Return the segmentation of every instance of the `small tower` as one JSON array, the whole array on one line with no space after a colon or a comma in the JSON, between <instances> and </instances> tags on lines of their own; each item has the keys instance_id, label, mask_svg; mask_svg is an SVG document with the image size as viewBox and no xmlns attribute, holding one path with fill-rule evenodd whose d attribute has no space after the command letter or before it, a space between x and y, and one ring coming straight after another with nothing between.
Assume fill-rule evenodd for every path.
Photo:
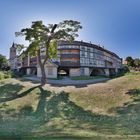
<instances>
[{"instance_id":1,"label":"small tower","mask_svg":"<svg viewBox=\"0 0 140 140\"><path fill-rule=\"evenodd\" d=\"M12 47L10 49L10 59L12 59L16 58L17 54L16 44L13 42Z\"/></svg>"},{"instance_id":2,"label":"small tower","mask_svg":"<svg viewBox=\"0 0 140 140\"><path fill-rule=\"evenodd\" d=\"M10 56L9 61L10 64L11 70L15 70L17 66L16 67L17 59L17 50L16 45L13 41L12 47L10 49L10 54L9 58Z\"/></svg>"}]
</instances>

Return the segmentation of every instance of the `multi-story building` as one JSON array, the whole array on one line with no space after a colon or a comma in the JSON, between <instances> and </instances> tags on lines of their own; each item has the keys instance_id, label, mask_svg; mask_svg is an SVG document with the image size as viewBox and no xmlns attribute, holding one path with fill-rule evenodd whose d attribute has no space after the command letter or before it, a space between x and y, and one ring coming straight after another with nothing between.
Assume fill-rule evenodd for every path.
<instances>
[{"instance_id":1,"label":"multi-story building","mask_svg":"<svg viewBox=\"0 0 140 140\"><path fill-rule=\"evenodd\" d=\"M58 43L58 58L60 59L59 64L59 69L62 69L68 72L70 76L85 75L112 75L118 73L122 66L122 59L117 55L116 54L101 47L90 43L87 43L79 41L75 41L71 43L64 41Z\"/></svg>"},{"instance_id":2,"label":"multi-story building","mask_svg":"<svg viewBox=\"0 0 140 140\"><path fill-rule=\"evenodd\" d=\"M122 67L122 59L117 55L116 54L97 45L80 41L69 42L67 41L61 41L59 42L58 43L58 49L57 53L58 55L57 59L51 60L50 60L46 66L46 73L47 77L57 77L58 73L63 70L67 75L72 76L76 76L85 75L89 76L100 75L113 75L119 72L119 71ZM13 45L10 49L10 56L11 68L17 68L24 71L27 74L36 74L40 77L41 76L41 72L39 67L38 66L38 62L37 57L30 57L29 55L26 57L19 60L18 63L20 62L20 69L17 65L17 61L16 63L18 57L14 51L16 47ZM43 46L41 50L42 60L44 57L45 53L45 49ZM12 61L14 57L15 61Z\"/></svg>"}]
</instances>

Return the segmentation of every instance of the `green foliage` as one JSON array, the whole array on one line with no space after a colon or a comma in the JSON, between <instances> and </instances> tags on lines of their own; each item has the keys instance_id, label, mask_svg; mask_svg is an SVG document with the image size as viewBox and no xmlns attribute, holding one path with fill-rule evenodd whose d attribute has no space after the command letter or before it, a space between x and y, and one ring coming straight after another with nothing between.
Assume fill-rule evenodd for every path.
<instances>
[{"instance_id":1,"label":"green foliage","mask_svg":"<svg viewBox=\"0 0 140 140\"><path fill-rule=\"evenodd\" d=\"M140 72L128 72L124 75L130 75L135 76L140 75Z\"/></svg>"},{"instance_id":2,"label":"green foliage","mask_svg":"<svg viewBox=\"0 0 140 140\"><path fill-rule=\"evenodd\" d=\"M2 72L0 72L0 80L4 79L4 73Z\"/></svg>"},{"instance_id":3,"label":"green foliage","mask_svg":"<svg viewBox=\"0 0 140 140\"><path fill-rule=\"evenodd\" d=\"M8 66L8 62L5 56L4 56L0 54L0 70L5 69L3 68Z\"/></svg>"},{"instance_id":4,"label":"green foliage","mask_svg":"<svg viewBox=\"0 0 140 140\"><path fill-rule=\"evenodd\" d=\"M81 27L80 22L71 20L66 20L57 24L49 24L46 26L44 25L42 21L38 21L32 22L32 24L30 28L26 28L21 30L21 32L16 32L16 36L25 36L25 40L29 41L30 44L27 49L26 52L27 53L29 52L32 56L32 54L36 55L38 50L40 50L43 45L46 49L46 56L47 58L51 58L56 57L57 51L56 46L57 44L55 43L59 40L66 40L73 41L78 35L77 33L80 28L81 30L82 26ZM23 47L24 49L23 45L19 45L21 50Z\"/></svg>"},{"instance_id":5,"label":"green foliage","mask_svg":"<svg viewBox=\"0 0 140 140\"><path fill-rule=\"evenodd\" d=\"M18 54L20 54L21 53L24 48L25 50L25 46L22 44L17 44L16 46Z\"/></svg>"},{"instance_id":6,"label":"green foliage","mask_svg":"<svg viewBox=\"0 0 140 140\"><path fill-rule=\"evenodd\" d=\"M54 41L50 43L49 53L49 57L50 59L55 58L57 58L57 43L58 42Z\"/></svg>"},{"instance_id":7,"label":"green foliage","mask_svg":"<svg viewBox=\"0 0 140 140\"><path fill-rule=\"evenodd\" d=\"M132 66L133 68L134 64L134 59L130 56L129 55L126 59L126 60L128 64L128 66Z\"/></svg>"},{"instance_id":8,"label":"green foliage","mask_svg":"<svg viewBox=\"0 0 140 140\"><path fill-rule=\"evenodd\" d=\"M123 66L122 70L124 73L129 72L129 68L126 64L126 66Z\"/></svg>"},{"instance_id":9,"label":"green foliage","mask_svg":"<svg viewBox=\"0 0 140 140\"><path fill-rule=\"evenodd\" d=\"M139 58L135 58L137 59L134 59L134 63L135 67L140 67L140 59Z\"/></svg>"},{"instance_id":10,"label":"green foliage","mask_svg":"<svg viewBox=\"0 0 140 140\"><path fill-rule=\"evenodd\" d=\"M128 65L130 70L133 71L140 71L140 59L138 58L133 59L131 56L129 56L126 58L127 64Z\"/></svg>"},{"instance_id":11,"label":"green foliage","mask_svg":"<svg viewBox=\"0 0 140 140\"><path fill-rule=\"evenodd\" d=\"M4 71L6 72L0 71L0 80L10 78L13 76L11 71Z\"/></svg>"}]
</instances>

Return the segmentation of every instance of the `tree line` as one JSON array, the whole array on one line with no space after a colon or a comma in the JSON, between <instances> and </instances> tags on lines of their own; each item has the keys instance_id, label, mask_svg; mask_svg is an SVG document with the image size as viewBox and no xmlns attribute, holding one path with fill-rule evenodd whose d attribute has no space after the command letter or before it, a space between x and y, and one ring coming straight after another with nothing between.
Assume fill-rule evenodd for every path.
<instances>
[{"instance_id":1,"label":"tree line","mask_svg":"<svg viewBox=\"0 0 140 140\"><path fill-rule=\"evenodd\" d=\"M132 58L131 56L127 56L129 57L126 57L127 64L128 66L136 68L140 68L140 59L138 58Z\"/></svg>"}]
</instances>

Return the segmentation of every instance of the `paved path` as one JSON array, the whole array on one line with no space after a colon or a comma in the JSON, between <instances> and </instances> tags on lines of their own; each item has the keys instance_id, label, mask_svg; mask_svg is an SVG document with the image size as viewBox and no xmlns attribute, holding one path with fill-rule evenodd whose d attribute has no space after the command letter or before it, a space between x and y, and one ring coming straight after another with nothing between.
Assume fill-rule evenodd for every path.
<instances>
[{"instance_id":1,"label":"paved path","mask_svg":"<svg viewBox=\"0 0 140 140\"><path fill-rule=\"evenodd\" d=\"M83 80L73 80L68 77L64 77L63 79L59 80L48 79L47 82L48 84L57 85L63 85L61 86L70 85L75 86L82 85L93 84L97 83L104 82L108 81L110 78L101 78L97 79ZM40 83L40 78L36 77L24 77L25 79L33 81L39 81Z\"/></svg>"}]
</instances>

